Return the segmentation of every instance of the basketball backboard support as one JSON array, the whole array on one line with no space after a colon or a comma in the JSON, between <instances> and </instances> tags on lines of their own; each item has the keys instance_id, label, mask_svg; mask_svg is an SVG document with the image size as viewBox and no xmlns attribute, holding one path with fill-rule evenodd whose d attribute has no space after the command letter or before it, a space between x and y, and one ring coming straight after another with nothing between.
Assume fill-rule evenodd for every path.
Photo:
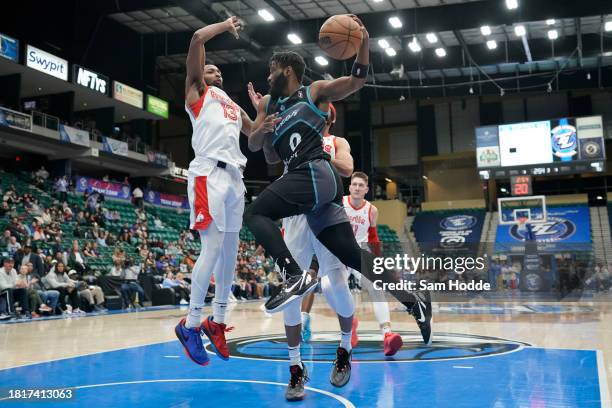
<instances>
[{"instance_id":1,"label":"basketball backboard support","mask_svg":"<svg viewBox=\"0 0 612 408\"><path fill-rule=\"evenodd\" d=\"M527 222L531 223L544 222L547 220L546 196L526 196L524 197L512 197L498 198L498 203L499 225L512 225Z\"/></svg>"}]
</instances>

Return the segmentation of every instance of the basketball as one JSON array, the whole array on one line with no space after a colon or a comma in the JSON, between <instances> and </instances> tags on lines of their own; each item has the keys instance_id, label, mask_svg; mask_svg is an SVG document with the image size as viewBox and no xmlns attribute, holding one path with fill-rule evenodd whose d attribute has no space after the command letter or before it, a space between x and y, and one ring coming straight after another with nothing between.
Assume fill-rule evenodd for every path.
<instances>
[{"instance_id":1,"label":"basketball","mask_svg":"<svg viewBox=\"0 0 612 408\"><path fill-rule=\"evenodd\" d=\"M362 42L362 34L359 24L347 15L334 15L325 21L325 23L321 26L319 34L319 45L324 52L332 58L338 60L345 60L355 56Z\"/></svg>"}]
</instances>

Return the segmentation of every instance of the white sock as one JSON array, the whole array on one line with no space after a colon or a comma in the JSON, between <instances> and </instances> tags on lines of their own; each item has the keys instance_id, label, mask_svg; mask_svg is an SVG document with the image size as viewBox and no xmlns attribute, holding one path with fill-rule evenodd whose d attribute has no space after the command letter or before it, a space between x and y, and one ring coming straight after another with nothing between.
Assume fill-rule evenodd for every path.
<instances>
[{"instance_id":1,"label":"white sock","mask_svg":"<svg viewBox=\"0 0 612 408\"><path fill-rule=\"evenodd\" d=\"M225 323L225 313L227 306L227 302L222 302L214 300L213 301L213 319L215 323L222 324L220 323Z\"/></svg>"},{"instance_id":2,"label":"white sock","mask_svg":"<svg viewBox=\"0 0 612 408\"><path fill-rule=\"evenodd\" d=\"M188 313L185 325L188 328L193 328L199 326L201 322L200 323L201 317L201 308L193 308L189 307L189 313Z\"/></svg>"},{"instance_id":3,"label":"white sock","mask_svg":"<svg viewBox=\"0 0 612 408\"><path fill-rule=\"evenodd\" d=\"M384 336L386 333L390 333L391 331L391 327L388 325L382 327L382 332Z\"/></svg>"},{"instance_id":4,"label":"white sock","mask_svg":"<svg viewBox=\"0 0 612 408\"><path fill-rule=\"evenodd\" d=\"M305 325L305 323L309 318L309 313L307 312L301 312L301 319L302 325Z\"/></svg>"},{"instance_id":5,"label":"white sock","mask_svg":"<svg viewBox=\"0 0 612 408\"><path fill-rule=\"evenodd\" d=\"M340 347L344 348L349 353L352 349L351 343L352 331L347 332L349 333L341 332L341 336Z\"/></svg>"},{"instance_id":6,"label":"white sock","mask_svg":"<svg viewBox=\"0 0 612 408\"><path fill-rule=\"evenodd\" d=\"M288 349L289 357L290 361L290 365L301 365L300 345L293 347L289 346Z\"/></svg>"}]
</instances>

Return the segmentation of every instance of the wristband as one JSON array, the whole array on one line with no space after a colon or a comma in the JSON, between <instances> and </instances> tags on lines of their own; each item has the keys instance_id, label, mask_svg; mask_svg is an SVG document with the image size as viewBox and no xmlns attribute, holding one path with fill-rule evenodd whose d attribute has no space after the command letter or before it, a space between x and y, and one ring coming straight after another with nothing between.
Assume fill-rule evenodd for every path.
<instances>
[{"instance_id":1,"label":"wristband","mask_svg":"<svg viewBox=\"0 0 612 408\"><path fill-rule=\"evenodd\" d=\"M352 67L351 75L357 78L366 78L368 73L369 68L369 64L364 65L359 63L355 61Z\"/></svg>"}]
</instances>

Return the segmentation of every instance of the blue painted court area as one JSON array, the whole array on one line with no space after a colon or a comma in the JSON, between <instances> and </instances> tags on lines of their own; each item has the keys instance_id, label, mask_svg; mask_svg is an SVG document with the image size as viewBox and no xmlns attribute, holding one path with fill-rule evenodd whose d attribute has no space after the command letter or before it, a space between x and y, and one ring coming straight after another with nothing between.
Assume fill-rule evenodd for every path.
<instances>
[{"instance_id":1,"label":"blue painted court area","mask_svg":"<svg viewBox=\"0 0 612 408\"><path fill-rule=\"evenodd\" d=\"M288 363L280 360L285 345L281 336L258 336L231 340L231 347L236 353L227 363L211 355L211 363L206 367L197 366L186 358L178 341L169 342L96 354L0 371L0 384L5 395L7 388L39 387L43 388L74 387L75 398L68 402L23 403L11 402L6 406L83 406L94 407L111 406L115 408L139 406L150 407L245 407L314 406L321 407L464 407L601 407L596 351L541 349L502 339L454 334L442 334L430 349L418 345L409 332L405 337L408 343L395 360L385 360L380 349L371 348L376 336L366 334L356 351L352 379L346 387L339 389L332 386L328 380L331 364L331 337L324 334L302 350L304 358L311 358L307 365L311 378L306 400L296 403L288 403L283 399L288 376Z\"/></svg>"}]
</instances>

